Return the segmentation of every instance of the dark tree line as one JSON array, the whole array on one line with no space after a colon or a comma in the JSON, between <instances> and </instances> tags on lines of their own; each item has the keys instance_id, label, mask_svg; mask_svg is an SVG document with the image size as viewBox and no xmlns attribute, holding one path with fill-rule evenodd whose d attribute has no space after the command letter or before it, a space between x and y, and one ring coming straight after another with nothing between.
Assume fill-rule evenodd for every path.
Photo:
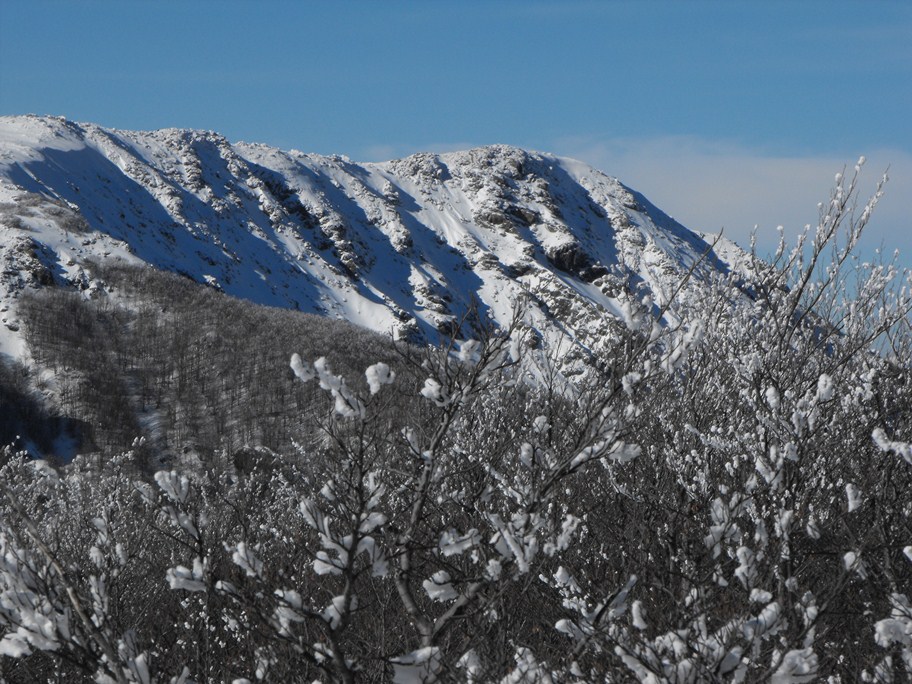
<instances>
[{"instance_id":1,"label":"dark tree line","mask_svg":"<svg viewBox=\"0 0 912 684\"><path fill-rule=\"evenodd\" d=\"M253 305L224 295L179 276L133 267L96 267L96 273L112 292L91 298L82 292L58 288L40 289L21 303L26 339L37 366L52 372L47 388L57 413L85 424L80 452L94 452L104 457L125 451L140 436L157 451L160 463L191 452L204 461L227 457L252 444L276 451L289 451L293 440L302 438L312 392L293 383L286 361L292 351L326 349L328 357L345 366L356 366L362 358L392 359L391 345L385 338L350 325L303 314Z\"/></svg>"}]
</instances>

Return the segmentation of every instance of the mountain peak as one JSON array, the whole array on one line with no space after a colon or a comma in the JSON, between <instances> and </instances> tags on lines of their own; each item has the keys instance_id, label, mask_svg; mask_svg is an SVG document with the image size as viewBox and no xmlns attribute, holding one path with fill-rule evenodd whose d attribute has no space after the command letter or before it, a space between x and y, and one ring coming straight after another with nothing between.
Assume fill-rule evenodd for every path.
<instances>
[{"instance_id":1,"label":"mountain peak","mask_svg":"<svg viewBox=\"0 0 912 684\"><path fill-rule=\"evenodd\" d=\"M121 259L183 274L227 293L257 302L340 318L407 339L435 341L441 334L471 335L462 322L474 307L493 324L507 324L519 299L527 302L527 325L542 337L568 337L582 348L605 344L613 321L621 318L629 292L663 305L686 270L699 261L695 283L728 269L702 238L683 227L619 181L581 162L505 145L491 145L442 154L420 153L382 163L355 163L343 157L300 153L254 143L234 143L215 132L171 128L148 132L122 131L50 117L25 116L0 118L0 229L3 233L2 258L8 266L0 289L8 330L15 325L16 293L36 285L36 262L57 285L91 287L93 260ZM17 350L7 333L4 351Z\"/></svg>"}]
</instances>

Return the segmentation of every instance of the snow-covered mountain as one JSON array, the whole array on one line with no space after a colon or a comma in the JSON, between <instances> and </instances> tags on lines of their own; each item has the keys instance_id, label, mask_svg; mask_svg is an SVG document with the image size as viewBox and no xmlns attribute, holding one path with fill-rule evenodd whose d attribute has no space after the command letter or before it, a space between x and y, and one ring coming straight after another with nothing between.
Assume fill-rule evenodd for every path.
<instances>
[{"instance_id":1,"label":"snow-covered mountain","mask_svg":"<svg viewBox=\"0 0 912 684\"><path fill-rule=\"evenodd\" d=\"M261 303L341 318L402 338L434 340L440 333L455 333L470 306L500 325L510 320L517 302L524 302L528 323L540 336L567 336L590 346L605 338L613 321L624 318L630 292L663 305L684 273L697 263L690 287L697 287L743 254L729 242L717 255L700 235L691 232L616 179L577 161L499 145L446 154L418 154L385 163L363 163L246 143L232 143L214 132L168 129L150 132L121 131L49 117L0 117L0 264L0 351L16 356L23 351L16 309L17 294L29 286L65 282L90 292L105 287L92 273L91 261L117 258L178 272L235 296Z\"/></svg>"}]
</instances>

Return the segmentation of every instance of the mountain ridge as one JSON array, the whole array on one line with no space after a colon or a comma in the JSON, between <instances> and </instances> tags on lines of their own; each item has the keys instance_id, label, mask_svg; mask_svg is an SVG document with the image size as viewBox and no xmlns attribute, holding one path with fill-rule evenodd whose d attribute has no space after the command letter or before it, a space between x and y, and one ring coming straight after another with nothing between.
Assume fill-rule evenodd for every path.
<instances>
[{"instance_id":1,"label":"mountain ridge","mask_svg":"<svg viewBox=\"0 0 912 684\"><path fill-rule=\"evenodd\" d=\"M582 162L499 144L443 154L419 153L385 163L357 163L339 155L325 156L243 142L232 143L216 132L174 128L143 132L118 130L51 117L20 116L0 118L0 195L5 275L0 288L6 320L0 350L16 354L15 292L42 280L104 290L85 265L92 259L120 258L179 273L243 299L344 319L403 339L432 342L444 335L468 336L462 322L476 305L483 319L504 326L522 299L529 327L547 339L569 337L585 348L610 337L610 320L622 320L631 300L644 298L661 308L690 270L695 284L729 272L728 264L703 237L679 224L639 193Z\"/></svg>"}]
</instances>

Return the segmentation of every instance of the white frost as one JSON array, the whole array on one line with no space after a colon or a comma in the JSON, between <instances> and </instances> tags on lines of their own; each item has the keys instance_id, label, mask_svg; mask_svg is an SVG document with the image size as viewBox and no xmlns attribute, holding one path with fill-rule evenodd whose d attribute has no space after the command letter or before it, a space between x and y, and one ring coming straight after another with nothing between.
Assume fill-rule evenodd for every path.
<instances>
[{"instance_id":1,"label":"white frost","mask_svg":"<svg viewBox=\"0 0 912 684\"><path fill-rule=\"evenodd\" d=\"M451 578L447 571L442 570L437 572L429 579L423 581L423 587L430 598L435 601L444 602L456 599L459 595L450 582Z\"/></svg>"},{"instance_id":2,"label":"white frost","mask_svg":"<svg viewBox=\"0 0 912 684\"><path fill-rule=\"evenodd\" d=\"M846 485L846 490L848 505L848 512L852 512L859 508L863 502L862 491L854 484L850 483Z\"/></svg>"},{"instance_id":3,"label":"white frost","mask_svg":"<svg viewBox=\"0 0 912 684\"><path fill-rule=\"evenodd\" d=\"M378 393L383 385L391 384L395 378L395 374L386 363L379 362L370 366L366 369L365 374L371 394L373 395Z\"/></svg>"}]
</instances>

